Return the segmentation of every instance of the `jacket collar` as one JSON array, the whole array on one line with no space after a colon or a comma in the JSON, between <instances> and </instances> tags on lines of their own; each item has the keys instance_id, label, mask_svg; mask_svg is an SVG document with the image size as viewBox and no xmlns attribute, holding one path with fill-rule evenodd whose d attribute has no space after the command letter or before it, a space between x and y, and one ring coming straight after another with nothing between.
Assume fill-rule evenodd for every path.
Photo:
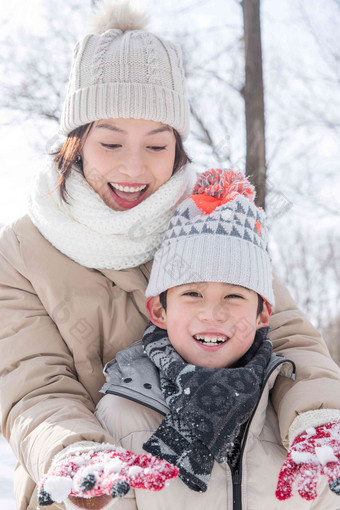
<instances>
[{"instance_id":1,"label":"jacket collar","mask_svg":"<svg viewBox=\"0 0 340 510\"><path fill-rule=\"evenodd\" d=\"M153 261L151 260L146 263L134 268L124 269L119 270L109 269L99 269L99 273L100 272L109 279L116 285L123 290L127 292L132 292L136 290L145 289L147 285L150 275L152 265Z\"/></svg>"},{"instance_id":2,"label":"jacket collar","mask_svg":"<svg viewBox=\"0 0 340 510\"><path fill-rule=\"evenodd\" d=\"M105 383L100 391L105 394L113 394L130 399L157 411L164 415L168 413L169 409L165 401L160 387L159 378L159 371L144 353L142 339L122 351L118 352L115 359L106 364L104 368L104 373L107 382ZM273 353L265 373L265 382L267 383L270 376L276 368L283 364L282 374L293 379L295 375L295 368L292 362L281 356ZM290 364L284 365L287 361Z\"/></svg>"}]
</instances>

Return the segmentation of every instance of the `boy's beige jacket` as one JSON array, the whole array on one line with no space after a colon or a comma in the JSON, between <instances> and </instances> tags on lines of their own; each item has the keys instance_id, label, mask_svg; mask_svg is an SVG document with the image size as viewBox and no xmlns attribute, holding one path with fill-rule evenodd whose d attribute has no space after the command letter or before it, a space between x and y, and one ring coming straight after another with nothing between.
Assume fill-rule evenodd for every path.
<instances>
[{"instance_id":1,"label":"boy's beige jacket","mask_svg":"<svg viewBox=\"0 0 340 510\"><path fill-rule=\"evenodd\" d=\"M48 469L54 455L68 445L81 440L113 442L113 438L104 431L93 414L96 404L101 396L99 390L104 382L102 371L104 364L113 358L116 353L141 337L147 322L144 293L150 272L151 262L136 268L118 271L89 269L79 265L54 248L40 233L28 217L24 217L0 231L0 364L2 431L19 459L15 475L15 496L19 510L37 510L36 483ZM287 445L288 429L297 414L311 408L331 408L340 409L340 370L329 357L327 348L317 332L298 309L285 288L276 279L274 285L276 305L271 321L271 338L276 352L281 353L296 363L297 383L280 376L273 393L273 403L278 416L281 437ZM63 505L51 505L49 509L63 508Z\"/></svg>"},{"instance_id":2,"label":"boy's beige jacket","mask_svg":"<svg viewBox=\"0 0 340 510\"><path fill-rule=\"evenodd\" d=\"M329 488L325 479L321 480L318 489L318 498L313 501L306 501L294 492L294 497L284 502L276 500L275 493L279 472L286 457L286 451L281 441L277 417L268 394L275 382L283 378L279 373L289 375L292 369L291 364L287 361L273 370L265 386L250 425L243 447L240 476L242 510L335 510L339 508L339 498ZM232 510L239 507L233 504L233 483L230 469L228 465L215 462L206 493L198 493L191 490L178 478L172 480L164 490L154 493L143 490L130 490L125 499L115 502L114 510ZM100 421L112 435L116 444L138 453L145 453L143 446L160 424L164 416L143 404L143 390L138 392L134 381L135 397L140 403L111 394L106 394L97 406L96 415ZM154 385L153 377L146 371L140 376Z\"/></svg>"}]
</instances>

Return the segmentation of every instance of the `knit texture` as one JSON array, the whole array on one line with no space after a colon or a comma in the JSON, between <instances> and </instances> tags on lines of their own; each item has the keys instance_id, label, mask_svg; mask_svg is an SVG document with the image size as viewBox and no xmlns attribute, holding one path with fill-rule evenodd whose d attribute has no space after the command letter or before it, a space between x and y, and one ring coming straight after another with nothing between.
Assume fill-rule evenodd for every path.
<instances>
[{"instance_id":1,"label":"knit texture","mask_svg":"<svg viewBox=\"0 0 340 510\"><path fill-rule=\"evenodd\" d=\"M294 420L289 429L289 445L291 445L297 436L303 433L308 429L317 427L333 422L340 422L340 410L336 409L317 409L313 410L307 411L298 415Z\"/></svg>"},{"instance_id":2,"label":"knit texture","mask_svg":"<svg viewBox=\"0 0 340 510\"><path fill-rule=\"evenodd\" d=\"M60 251L76 262L86 267L100 269L122 269L135 267L151 260L162 240L174 208L189 193L189 166L184 167L175 174L153 194L135 207L126 211L117 211L110 209L88 183L77 167L73 167L66 183L66 190L70 196L70 206L60 199L59 189L48 195L46 194L55 188L57 177L57 172L53 157L48 157L45 167L38 173L29 198L28 209L30 218L45 238Z\"/></svg>"},{"instance_id":3,"label":"knit texture","mask_svg":"<svg viewBox=\"0 0 340 510\"><path fill-rule=\"evenodd\" d=\"M235 448L239 443L241 432L254 411L260 395L266 369L272 353L272 344L266 337L269 328L262 328L257 332L252 346L233 367L220 369L200 367L186 363L172 346L164 330L150 324L144 333L143 340L145 353L160 371L160 383L163 395L170 410L157 430L143 446L146 451L179 467L179 476L188 487L195 491L206 491L214 461L227 463L234 466L238 459L239 448Z\"/></svg>"},{"instance_id":4,"label":"knit texture","mask_svg":"<svg viewBox=\"0 0 340 510\"><path fill-rule=\"evenodd\" d=\"M60 133L66 136L75 128L93 121L110 118L131 118L152 120L169 125L176 129L185 141L189 132L189 104L185 94L183 60L180 46L145 30L124 30L129 24L128 16L134 17L133 10L124 12L124 25L118 26L119 12L114 16L108 16L108 23L102 22L103 28L107 28L103 33L86 35L75 47L66 98L64 103L61 120ZM122 10L128 2L112 2L112 10Z\"/></svg>"},{"instance_id":5,"label":"knit texture","mask_svg":"<svg viewBox=\"0 0 340 510\"><path fill-rule=\"evenodd\" d=\"M104 495L110 495L114 498L124 497L131 488L137 488L158 491L162 489L167 481L177 476L178 469L166 462L148 455L139 455L111 444L86 443L88 442L73 444L73 451L54 458L47 473L40 482L38 488L38 501L41 506L49 506L54 502L63 502L71 495L87 499Z\"/></svg>"},{"instance_id":6,"label":"knit texture","mask_svg":"<svg viewBox=\"0 0 340 510\"><path fill-rule=\"evenodd\" d=\"M146 290L146 297L158 295L170 288L187 283L200 282L224 282L245 287L258 293L272 305L274 305L274 295L272 287L272 269L267 251L268 237L264 211L256 207L253 201L254 192L253 188L240 172L235 172L225 169L212 169L199 176L195 188L195 194L183 201L176 210L171 220L162 245L155 255L149 284Z\"/></svg>"},{"instance_id":7,"label":"knit texture","mask_svg":"<svg viewBox=\"0 0 340 510\"><path fill-rule=\"evenodd\" d=\"M330 490L339 496L340 494L340 422L332 423L333 422L314 428L310 428L295 438L287 453L287 457L279 473L276 495L277 499L282 501L290 498L293 494L293 487L296 482L298 488L298 492L302 498L308 501L316 499L318 495L317 488L320 477L325 477L329 485Z\"/></svg>"}]
</instances>

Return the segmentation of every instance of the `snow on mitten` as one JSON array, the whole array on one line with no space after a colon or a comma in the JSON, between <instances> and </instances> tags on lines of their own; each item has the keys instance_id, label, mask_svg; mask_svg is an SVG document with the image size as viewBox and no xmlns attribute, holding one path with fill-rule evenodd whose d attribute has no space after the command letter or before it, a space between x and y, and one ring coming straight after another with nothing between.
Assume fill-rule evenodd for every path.
<instances>
[{"instance_id":1,"label":"snow on mitten","mask_svg":"<svg viewBox=\"0 0 340 510\"><path fill-rule=\"evenodd\" d=\"M88 443L92 446L79 447L79 452L75 449L64 456L57 455L48 472L41 481L38 487L38 501L40 506L47 506L65 501L69 495L87 498L91 498L103 495L110 495L114 498L125 496L131 487L158 491L165 487L166 481L178 476L178 469L167 462L150 455L139 455L110 444Z\"/></svg>"},{"instance_id":2,"label":"snow on mitten","mask_svg":"<svg viewBox=\"0 0 340 510\"><path fill-rule=\"evenodd\" d=\"M282 500L286 500L292 496L293 481L297 480L298 488L298 492L303 499L312 500L317 497L317 484L321 475L325 476L328 482L330 488L335 494L340 495L340 423L336 422L308 429L303 433L297 436L288 450L287 457L280 470L276 492L277 499Z\"/></svg>"}]
</instances>

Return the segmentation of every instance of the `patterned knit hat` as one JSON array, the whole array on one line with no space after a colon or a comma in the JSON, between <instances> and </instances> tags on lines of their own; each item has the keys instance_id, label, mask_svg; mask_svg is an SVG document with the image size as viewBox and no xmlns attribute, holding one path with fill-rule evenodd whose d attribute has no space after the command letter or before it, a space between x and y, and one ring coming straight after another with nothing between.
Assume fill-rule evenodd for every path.
<instances>
[{"instance_id":1,"label":"patterned knit hat","mask_svg":"<svg viewBox=\"0 0 340 510\"><path fill-rule=\"evenodd\" d=\"M194 189L194 194L182 202L173 215L161 247L155 254L149 284L146 290L146 297L155 296L170 288L187 283L200 282L224 282L242 286L255 291L273 306L275 301L272 286L272 271L267 249L268 238L264 211L254 205L255 189L241 173L223 169L212 169L199 176Z\"/></svg>"},{"instance_id":2,"label":"patterned knit hat","mask_svg":"<svg viewBox=\"0 0 340 510\"><path fill-rule=\"evenodd\" d=\"M130 4L130 0L102 0L99 4L97 14L94 18L91 33L77 43L74 53L67 94L63 108L60 130L60 134L67 136L73 129L93 121L110 118L130 118L152 120L166 124L176 129L185 141L189 132L189 105L185 95L184 74L181 49L179 45L161 38L147 31L148 15Z\"/></svg>"}]
</instances>

